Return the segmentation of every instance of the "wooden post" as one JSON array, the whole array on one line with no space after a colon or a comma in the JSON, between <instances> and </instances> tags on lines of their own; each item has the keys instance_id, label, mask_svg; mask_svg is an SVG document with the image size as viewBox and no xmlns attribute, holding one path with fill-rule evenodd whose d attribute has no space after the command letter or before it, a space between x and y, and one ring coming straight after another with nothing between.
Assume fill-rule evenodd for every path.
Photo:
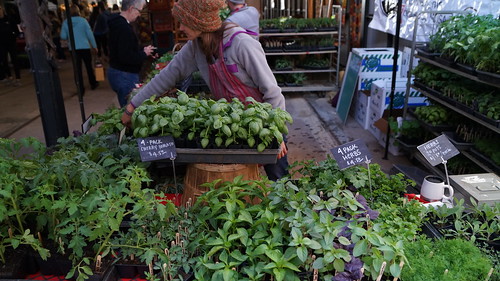
<instances>
[{"instance_id":1,"label":"wooden post","mask_svg":"<svg viewBox=\"0 0 500 281\"><path fill-rule=\"evenodd\" d=\"M314 0L308 0L307 3L307 18L314 18L314 8L315 10L314 4Z\"/></svg>"}]
</instances>

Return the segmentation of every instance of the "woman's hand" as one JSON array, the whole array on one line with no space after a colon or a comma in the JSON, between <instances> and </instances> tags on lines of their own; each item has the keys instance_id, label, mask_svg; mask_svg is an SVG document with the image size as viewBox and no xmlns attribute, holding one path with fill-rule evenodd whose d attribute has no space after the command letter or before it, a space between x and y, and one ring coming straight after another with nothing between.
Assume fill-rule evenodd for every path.
<instances>
[{"instance_id":1,"label":"woman's hand","mask_svg":"<svg viewBox=\"0 0 500 281\"><path fill-rule=\"evenodd\" d=\"M157 48L151 45L147 45L149 46L144 47L143 52L144 50L144 53L148 56L152 56L154 51Z\"/></svg>"},{"instance_id":2,"label":"woman's hand","mask_svg":"<svg viewBox=\"0 0 500 281\"><path fill-rule=\"evenodd\" d=\"M285 156L288 152L288 150L284 141L280 144L280 149L278 155L278 159L279 159Z\"/></svg>"},{"instance_id":3,"label":"woman's hand","mask_svg":"<svg viewBox=\"0 0 500 281\"><path fill-rule=\"evenodd\" d=\"M132 126L131 125L131 118L133 113L135 109L135 108L133 105L129 104L125 107L125 110L123 114L122 115L121 120L124 125L128 127Z\"/></svg>"}]
</instances>

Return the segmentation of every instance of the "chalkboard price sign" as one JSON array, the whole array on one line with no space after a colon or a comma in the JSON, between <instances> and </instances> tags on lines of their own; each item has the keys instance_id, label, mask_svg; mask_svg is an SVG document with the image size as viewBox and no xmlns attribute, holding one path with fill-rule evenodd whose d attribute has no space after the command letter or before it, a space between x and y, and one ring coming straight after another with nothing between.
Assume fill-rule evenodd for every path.
<instances>
[{"instance_id":1,"label":"chalkboard price sign","mask_svg":"<svg viewBox=\"0 0 500 281\"><path fill-rule=\"evenodd\" d=\"M459 152L455 146L450 142L446 135L442 134L436 138L418 146L417 148L431 165L435 166L459 154Z\"/></svg>"},{"instance_id":2,"label":"chalkboard price sign","mask_svg":"<svg viewBox=\"0 0 500 281\"><path fill-rule=\"evenodd\" d=\"M372 159L371 154L365 144L362 140L358 139L351 142L335 147L331 151L341 170L352 166L365 163L367 161Z\"/></svg>"},{"instance_id":3,"label":"chalkboard price sign","mask_svg":"<svg viewBox=\"0 0 500 281\"><path fill-rule=\"evenodd\" d=\"M158 137L138 138L137 141L141 159L142 162L151 161L165 159L174 159L177 157L175 144L172 136L160 136Z\"/></svg>"}]
</instances>

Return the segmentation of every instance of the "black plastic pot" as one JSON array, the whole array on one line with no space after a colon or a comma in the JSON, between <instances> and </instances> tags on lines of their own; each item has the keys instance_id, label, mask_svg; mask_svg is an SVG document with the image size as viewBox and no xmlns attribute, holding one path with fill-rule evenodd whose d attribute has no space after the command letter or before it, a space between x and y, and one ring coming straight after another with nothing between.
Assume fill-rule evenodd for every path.
<instances>
[{"instance_id":1,"label":"black plastic pot","mask_svg":"<svg viewBox=\"0 0 500 281\"><path fill-rule=\"evenodd\" d=\"M66 276L71 269L72 265L71 261L67 258L56 253L52 253L52 255L46 260L42 260L41 256L36 256L35 258L39 268L42 275L47 275Z\"/></svg>"},{"instance_id":2,"label":"black plastic pot","mask_svg":"<svg viewBox=\"0 0 500 281\"><path fill-rule=\"evenodd\" d=\"M0 264L0 279L23 279L28 274L26 271L25 265L27 257L28 256L27 251L24 247L21 247L16 249L8 248L4 254L6 259L6 264Z\"/></svg>"}]
</instances>

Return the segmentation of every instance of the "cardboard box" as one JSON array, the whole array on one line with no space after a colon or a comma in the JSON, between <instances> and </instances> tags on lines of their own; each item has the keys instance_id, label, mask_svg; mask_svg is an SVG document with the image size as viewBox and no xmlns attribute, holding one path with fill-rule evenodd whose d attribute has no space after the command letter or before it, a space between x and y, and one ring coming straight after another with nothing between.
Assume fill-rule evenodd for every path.
<instances>
[{"instance_id":1,"label":"cardboard box","mask_svg":"<svg viewBox=\"0 0 500 281\"><path fill-rule=\"evenodd\" d=\"M385 78L372 78L374 77L364 78L358 77L358 82L357 89L360 91L366 91L370 92L371 90L372 84L376 81L380 80L387 81L391 81L391 77Z\"/></svg>"},{"instance_id":2,"label":"cardboard box","mask_svg":"<svg viewBox=\"0 0 500 281\"><path fill-rule=\"evenodd\" d=\"M392 76L393 66L394 48L353 48L352 52L362 57L362 61L361 66L359 73L359 78L391 78ZM401 77L400 70L402 58L402 52L398 50L397 67L397 72L396 77Z\"/></svg>"},{"instance_id":3,"label":"cardboard box","mask_svg":"<svg viewBox=\"0 0 500 281\"><path fill-rule=\"evenodd\" d=\"M387 135L388 123L389 110L385 110L381 118L374 122L374 127L380 131L378 141L381 146L385 148L386 144ZM391 133L388 150L392 155L397 156L402 155L402 153L394 138ZM396 118L403 115L403 110L399 109L394 109L392 116Z\"/></svg>"},{"instance_id":4,"label":"cardboard box","mask_svg":"<svg viewBox=\"0 0 500 281\"><path fill-rule=\"evenodd\" d=\"M371 112L376 112L379 118L380 118L385 110L389 108L392 82L391 80L377 80L372 83L371 90L371 102L370 107ZM393 109L400 109L404 107L406 92L406 88L407 78L401 78L396 80L393 105ZM410 91L408 101L408 105L413 107L420 106L427 106L429 103L426 97L421 93L410 87Z\"/></svg>"},{"instance_id":5,"label":"cardboard box","mask_svg":"<svg viewBox=\"0 0 500 281\"><path fill-rule=\"evenodd\" d=\"M374 123L382 117L380 116L375 112L370 111L370 115L368 117L368 126L367 130L378 140L379 140L381 132L377 127L375 127Z\"/></svg>"},{"instance_id":6,"label":"cardboard box","mask_svg":"<svg viewBox=\"0 0 500 281\"><path fill-rule=\"evenodd\" d=\"M365 93L358 90L356 94L355 92L354 107L353 109L354 113L354 119L360 124L363 129L368 129L369 123L368 124L368 119L370 114L369 110L370 110L369 104L371 103L371 97Z\"/></svg>"}]
</instances>

